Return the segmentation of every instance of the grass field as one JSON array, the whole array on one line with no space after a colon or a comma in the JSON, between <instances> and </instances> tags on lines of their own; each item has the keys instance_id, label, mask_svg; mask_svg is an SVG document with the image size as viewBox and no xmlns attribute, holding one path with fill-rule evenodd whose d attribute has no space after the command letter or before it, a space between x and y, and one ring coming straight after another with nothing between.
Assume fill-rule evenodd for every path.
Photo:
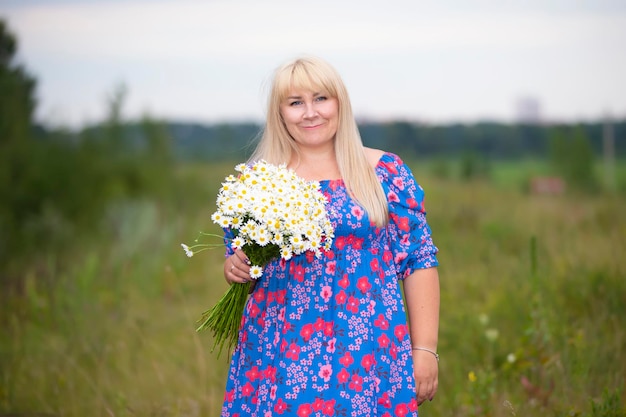
<instances>
[{"instance_id":1,"label":"grass field","mask_svg":"<svg viewBox=\"0 0 626 417\"><path fill-rule=\"evenodd\" d=\"M442 295L440 343L440 388L436 399L420 408L420 416L626 416L626 198L623 194L571 193L561 196L533 196L522 191L529 165L493 165L493 181L462 182L434 177L429 165L416 162L411 167L426 191L429 219L440 254ZM0 416L219 416L228 359L211 353L211 335L193 331L200 313L215 302L227 287L221 275L222 250L209 251L188 260L179 245L191 242L199 231L217 232L209 219L220 180L231 171L232 163L217 166L189 167L182 172L189 187L180 191L173 211L150 201L135 202L113 208L105 226L112 231L104 242L77 245L71 254L45 254L28 266L23 290L0 299Z\"/></svg>"}]
</instances>

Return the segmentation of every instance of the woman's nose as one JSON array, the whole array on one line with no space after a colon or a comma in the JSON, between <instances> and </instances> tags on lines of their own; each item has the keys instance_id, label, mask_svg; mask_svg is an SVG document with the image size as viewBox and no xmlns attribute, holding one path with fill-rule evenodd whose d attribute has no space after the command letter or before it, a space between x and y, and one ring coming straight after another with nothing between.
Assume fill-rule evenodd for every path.
<instances>
[{"instance_id":1,"label":"woman's nose","mask_svg":"<svg viewBox=\"0 0 626 417\"><path fill-rule=\"evenodd\" d=\"M305 118L314 118L317 114L317 112L313 104L311 103L307 103L309 104L306 104L304 115Z\"/></svg>"}]
</instances>

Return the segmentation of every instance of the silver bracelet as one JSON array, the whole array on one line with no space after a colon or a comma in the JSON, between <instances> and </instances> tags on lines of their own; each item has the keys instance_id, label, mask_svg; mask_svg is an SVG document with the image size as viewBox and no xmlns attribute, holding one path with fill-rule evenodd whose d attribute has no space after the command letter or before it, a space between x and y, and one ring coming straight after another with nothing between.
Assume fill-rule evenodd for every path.
<instances>
[{"instance_id":1,"label":"silver bracelet","mask_svg":"<svg viewBox=\"0 0 626 417\"><path fill-rule=\"evenodd\" d=\"M432 350L426 348L420 347L413 347L412 350L421 350L426 351L434 355L437 361L438 363L439 361L439 354L436 352Z\"/></svg>"}]
</instances>

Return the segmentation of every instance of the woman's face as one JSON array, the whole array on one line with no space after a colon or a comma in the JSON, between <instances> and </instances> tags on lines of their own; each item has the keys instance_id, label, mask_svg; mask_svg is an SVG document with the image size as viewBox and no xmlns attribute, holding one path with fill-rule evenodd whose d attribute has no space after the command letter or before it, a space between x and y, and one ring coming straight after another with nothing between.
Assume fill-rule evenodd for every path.
<instances>
[{"instance_id":1,"label":"woman's face","mask_svg":"<svg viewBox=\"0 0 626 417\"><path fill-rule=\"evenodd\" d=\"M317 147L332 144L338 128L339 110L338 100L324 92L317 92L308 90L292 89L287 96L280 104L280 111L285 125L292 138L302 147Z\"/></svg>"}]
</instances>

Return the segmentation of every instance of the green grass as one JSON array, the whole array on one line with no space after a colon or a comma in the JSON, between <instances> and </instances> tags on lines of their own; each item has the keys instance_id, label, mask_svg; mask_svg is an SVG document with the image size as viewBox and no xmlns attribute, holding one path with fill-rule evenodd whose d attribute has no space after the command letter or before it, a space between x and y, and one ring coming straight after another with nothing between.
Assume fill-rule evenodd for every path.
<instances>
[{"instance_id":1,"label":"green grass","mask_svg":"<svg viewBox=\"0 0 626 417\"><path fill-rule=\"evenodd\" d=\"M413 170L426 191L429 220L440 252L442 296L440 343L440 388L436 399L420 408L420 416L625 416L626 336L626 197L619 195L530 196L515 185L528 175L528 165L492 166L494 181L463 182L432 177L430 167L416 163ZM194 331L198 316L227 290L221 273L223 250L208 251L187 259L179 245L193 240L199 230L216 232L209 219L220 180L232 169L231 163L214 166L191 166L180 173L188 187L178 190L173 212L148 201L116 207L110 217L111 237L97 245L78 245L71 255L46 255L25 268L26 283L22 289L0 299L0 415L45 413L56 416L219 416L228 361L211 353L211 335ZM530 246L535 238L535 257Z\"/></svg>"}]
</instances>

